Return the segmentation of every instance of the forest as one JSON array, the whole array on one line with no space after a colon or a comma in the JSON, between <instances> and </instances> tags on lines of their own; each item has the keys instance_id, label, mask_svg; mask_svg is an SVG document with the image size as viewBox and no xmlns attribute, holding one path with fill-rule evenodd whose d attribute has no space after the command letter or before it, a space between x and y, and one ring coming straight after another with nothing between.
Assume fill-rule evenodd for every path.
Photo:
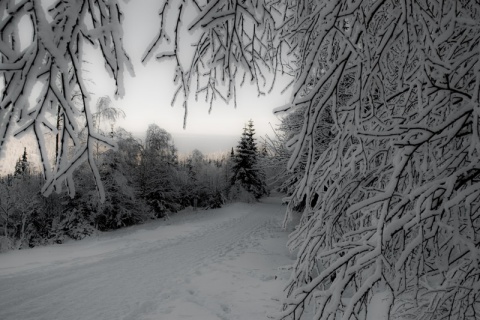
<instances>
[{"instance_id":1,"label":"forest","mask_svg":"<svg viewBox=\"0 0 480 320\"><path fill-rule=\"evenodd\" d=\"M221 155L207 157L196 149L189 155L179 159L172 135L154 123L148 127L144 143L122 128L118 128L108 133L118 147L114 150L100 147L96 148L94 155L105 190L105 200L101 201L87 166L82 164L74 174L76 188L74 197L62 192L45 197L40 192L44 179L42 173L33 170L26 149L16 163L14 173L0 178L0 251L26 248L55 243L61 243L67 239L81 240L97 231L107 231L142 223L154 219L169 219L169 215L191 206L195 210L213 209L234 201L253 202L268 194L270 189L281 187L284 177L273 174L274 150L265 140L262 148L257 148L254 125L251 119L245 126L236 148ZM109 108L105 108L103 114L108 113ZM110 115L115 111L111 106Z\"/></svg>"},{"instance_id":2,"label":"forest","mask_svg":"<svg viewBox=\"0 0 480 320\"><path fill-rule=\"evenodd\" d=\"M282 167L282 190L287 194L285 224L300 215L299 222L289 239L288 247L297 255L277 319L303 319L308 306L314 306L314 319L366 319L369 302L378 291L385 294L390 319L479 319L480 307L479 236L480 220L480 5L478 1L408 0L281 0L211 1L187 0L163 2L159 14L158 32L143 56L143 64L172 61L177 65L171 79L178 85L172 101L185 109L185 126L192 97L235 104L238 88L248 81L261 96L268 94L280 75L291 76L289 103L273 110L284 118L277 138L268 141L267 158ZM78 200L84 190L93 190L88 199L98 198L97 218L87 223L108 228L139 219L124 196L119 218L107 205L109 197L134 193L118 181L148 176L155 189L143 179L135 190L152 213L162 216L162 209L173 205L162 196L183 197L163 178L171 174L176 186L195 181L187 175L199 174L192 164L169 164L176 161L165 133L159 150L148 138L138 151L126 133L118 142L96 131L90 98L82 71L83 46L91 45L101 53L121 98L125 91L121 76L133 66L122 45L122 5L109 0L56 1L47 11L39 0L1 1L0 70L3 82L0 106L0 149L8 137L28 132L36 137L43 161L43 173L31 184L42 185L43 201L49 202L59 190ZM33 26L31 42L21 48L18 42L18 21L26 16ZM45 134L58 134L58 151L54 157L49 157ZM18 206L15 233L26 233L22 206ZM83 206L73 202L64 221L89 214L77 211ZM117 148L97 159L96 143ZM212 206L224 200L210 188L208 197L216 200L201 205ZM228 162L228 155L214 170L220 177ZM42 88L34 102L28 100L34 86ZM157 165L166 175L157 176L148 174ZM266 192L261 188L246 190L256 197ZM149 161L149 151L162 161ZM217 165L202 161L202 165L213 168ZM63 213L55 214L56 224Z\"/></svg>"}]
</instances>

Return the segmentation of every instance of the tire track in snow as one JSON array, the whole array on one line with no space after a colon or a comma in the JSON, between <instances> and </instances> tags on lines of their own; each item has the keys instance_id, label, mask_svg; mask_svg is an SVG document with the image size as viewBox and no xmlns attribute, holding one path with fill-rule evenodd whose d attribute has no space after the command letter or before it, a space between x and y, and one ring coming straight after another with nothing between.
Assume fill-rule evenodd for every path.
<instances>
[{"instance_id":1,"label":"tire track in snow","mask_svg":"<svg viewBox=\"0 0 480 320\"><path fill-rule=\"evenodd\" d=\"M178 287L185 277L199 271L203 267L220 262L228 258L226 254L240 250L249 243L249 236L258 230L278 220L278 216L282 214L282 207L277 203L260 203L247 207L247 211L235 213L231 219L219 223L214 220L199 231L166 246L158 242L148 243L134 251L129 250L124 254L117 252L97 262L61 267L50 271L44 270L22 274L4 279L0 278L0 318L5 320L12 319L70 319L140 319L157 310L162 303L178 293Z\"/></svg>"}]
</instances>

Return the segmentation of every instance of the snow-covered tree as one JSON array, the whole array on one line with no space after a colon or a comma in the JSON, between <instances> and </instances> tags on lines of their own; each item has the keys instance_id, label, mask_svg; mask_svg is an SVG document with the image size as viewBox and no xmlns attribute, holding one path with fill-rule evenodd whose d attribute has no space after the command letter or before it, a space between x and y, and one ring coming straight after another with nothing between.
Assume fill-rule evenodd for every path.
<instances>
[{"instance_id":1,"label":"snow-covered tree","mask_svg":"<svg viewBox=\"0 0 480 320\"><path fill-rule=\"evenodd\" d=\"M225 202L225 192L230 183L225 180L225 172L228 168L224 157L219 159L205 156L200 150L194 149L190 155L183 161L183 165L187 178L182 187L183 198L188 201L188 205L196 207L211 208L220 208Z\"/></svg>"},{"instance_id":2,"label":"snow-covered tree","mask_svg":"<svg viewBox=\"0 0 480 320\"><path fill-rule=\"evenodd\" d=\"M105 96L98 99L96 106L96 112L92 114L92 117L95 129L97 133L106 137L114 138L114 127L117 120L121 118L125 118L125 112L119 108L112 106L111 97ZM95 155L95 160L98 162L100 154L102 150L101 148L106 146L97 140L94 145L95 147L94 153Z\"/></svg>"},{"instance_id":3,"label":"snow-covered tree","mask_svg":"<svg viewBox=\"0 0 480 320\"><path fill-rule=\"evenodd\" d=\"M0 179L0 235L4 237L3 244L0 243L0 252L4 249L16 249L29 247L31 215L38 209L39 201L39 195L40 181L39 176L31 173L28 168L28 162L26 158L26 153L24 151L23 162L20 159L13 175L9 175Z\"/></svg>"},{"instance_id":4,"label":"snow-covered tree","mask_svg":"<svg viewBox=\"0 0 480 320\"><path fill-rule=\"evenodd\" d=\"M8 249L12 246L10 238L11 236L10 232L11 220L15 206L15 200L12 194L12 189L13 179L11 175L7 177L3 177L0 181L0 219L1 233L4 238L4 242L9 242L2 245L6 248L2 248L0 245L0 249Z\"/></svg>"},{"instance_id":5,"label":"snow-covered tree","mask_svg":"<svg viewBox=\"0 0 480 320\"><path fill-rule=\"evenodd\" d=\"M100 230L104 230L115 229L139 223L146 220L151 217L150 212L143 198L139 197L137 189L139 185L138 168L142 150L141 144L132 137L132 135L124 130L120 130L118 134L115 131L115 139L118 146L117 150L107 150L100 158L100 164L99 169L105 190L106 201L103 203L98 204L95 220L95 226Z\"/></svg>"},{"instance_id":6,"label":"snow-covered tree","mask_svg":"<svg viewBox=\"0 0 480 320\"><path fill-rule=\"evenodd\" d=\"M242 136L236 149L236 153L233 159L231 183L232 186L239 185L248 192L252 194L257 198L259 198L267 193L265 182L257 164L258 152L254 136L255 132L252 119L250 120L243 130Z\"/></svg>"},{"instance_id":7,"label":"snow-covered tree","mask_svg":"<svg viewBox=\"0 0 480 320\"><path fill-rule=\"evenodd\" d=\"M14 176L16 177L28 175L30 172L30 164L28 160L27 155L26 147L25 147L21 158L18 159L15 166Z\"/></svg>"},{"instance_id":8,"label":"snow-covered tree","mask_svg":"<svg viewBox=\"0 0 480 320\"><path fill-rule=\"evenodd\" d=\"M68 186L70 193L74 193L72 173L82 162L87 161L93 173L97 187L103 196L99 173L93 159L93 145L96 140L111 146L111 141L100 135L94 129L90 98L84 79L82 65L85 58L84 49L85 45L93 45L100 51L105 61L105 66L115 80L117 87L116 95L123 96L122 72L130 67L129 59L122 47L122 30L120 26L122 15L115 0L84 0L54 1L51 7L45 9L43 1L29 0L6 0L0 2L0 77L3 82L0 86L0 152L10 135L30 131L36 136L43 164L43 169L46 180L43 190L48 195L55 187L58 191L64 183ZM60 145L57 159L50 159L45 140L45 134L58 131L56 120L60 115L63 119L63 125L60 129L59 136ZM85 128L88 136L85 141L81 141L78 135ZM68 149L71 145L74 149L72 154ZM56 163L52 169L51 162Z\"/></svg>"},{"instance_id":9,"label":"snow-covered tree","mask_svg":"<svg viewBox=\"0 0 480 320\"><path fill-rule=\"evenodd\" d=\"M152 157L155 157L157 161L164 162L169 165L174 165L178 162L177 156L177 152L172 136L164 129L155 124L151 124L148 128L146 133L145 148L146 152Z\"/></svg>"},{"instance_id":10,"label":"snow-covered tree","mask_svg":"<svg viewBox=\"0 0 480 320\"><path fill-rule=\"evenodd\" d=\"M142 198L146 199L148 204L153 208L158 216L163 216L168 212L177 211L180 207L180 187L179 178L177 170L178 163L177 152L172 137L167 131L155 124L151 124L147 130L145 144L141 154L138 170L138 175L139 191Z\"/></svg>"},{"instance_id":11,"label":"snow-covered tree","mask_svg":"<svg viewBox=\"0 0 480 320\"><path fill-rule=\"evenodd\" d=\"M292 170L305 160L303 174L295 189L290 207L305 199L302 221L290 238L290 247L299 249L281 318L300 318L311 298L316 319L365 318L370 298L382 291L391 316L398 315L424 319L475 319L480 309L480 292L477 284L480 193L478 105L479 101L479 4L466 1L356 1L300 1L287 10L286 37L296 56L297 70L292 103L281 109L290 112L303 111L302 126L289 142L293 153L288 165ZM314 144L320 135L316 130L328 115L332 120L329 130L332 136L326 147Z\"/></svg>"}]
</instances>

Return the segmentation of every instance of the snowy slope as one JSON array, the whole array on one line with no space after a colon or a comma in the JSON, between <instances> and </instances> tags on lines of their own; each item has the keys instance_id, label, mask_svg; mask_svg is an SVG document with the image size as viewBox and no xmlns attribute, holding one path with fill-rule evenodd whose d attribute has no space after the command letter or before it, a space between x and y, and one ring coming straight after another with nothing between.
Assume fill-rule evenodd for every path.
<instances>
[{"instance_id":1,"label":"snowy slope","mask_svg":"<svg viewBox=\"0 0 480 320\"><path fill-rule=\"evenodd\" d=\"M233 204L221 209L208 211L185 211L175 215L169 221L159 221L114 232L102 234L82 241L21 251L0 254L0 319L165 319L266 319L268 314L278 311L280 306L279 298L289 274L277 267L292 263L293 256L285 248L287 232L280 228L284 212L279 200L275 198L269 198L257 204Z\"/></svg>"}]
</instances>

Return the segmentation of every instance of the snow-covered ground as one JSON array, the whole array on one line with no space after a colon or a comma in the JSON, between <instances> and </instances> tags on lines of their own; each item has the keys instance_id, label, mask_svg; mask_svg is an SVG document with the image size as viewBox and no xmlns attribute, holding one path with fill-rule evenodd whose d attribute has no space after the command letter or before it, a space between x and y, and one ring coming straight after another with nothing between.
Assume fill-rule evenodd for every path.
<instances>
[{"instance_id":1,"label":"snow-covered ground","mask_svg":"<svg viewBox=\"0 0 480 320\"><path fill-rule=\"evenodd\" d=\"M290 274L279 267L293 263L294 256L286 249L287 232L280 227L285 212L279 198L267 198L256 204L230 204L219 210L199 211L187 210L174 215L168 221L158 221L113 232L105 233L80 241L0 254L0 319L24 320L31 319L65 320L84 319L212 319L266 319L269 314L279 311L284 286Z\"/></svg>"}]
</instances>

